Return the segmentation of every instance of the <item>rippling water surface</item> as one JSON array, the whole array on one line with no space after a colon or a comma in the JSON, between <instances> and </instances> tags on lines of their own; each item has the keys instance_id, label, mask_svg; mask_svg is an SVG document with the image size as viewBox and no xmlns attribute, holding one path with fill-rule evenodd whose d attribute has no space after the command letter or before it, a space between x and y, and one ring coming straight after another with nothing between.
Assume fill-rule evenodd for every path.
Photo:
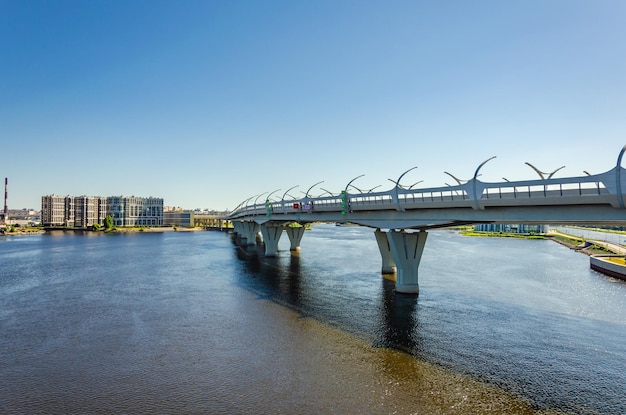
<instances>
[{"instance_id":1,"label":"rippling water surface","mask_svg":"<svg viewBox=\"0 0 626 415\"><path fill-rule=\"evenodd\" d=\"M182 414L284 413L389 414L537 413L626 414L626 284L589 270L589 259L553 242L463 237L452 231L431 232L420 264L420 297L395 294L392 282L380 277L381 262L372 229L318 225L305 233L300 255L290 255L287 236L283 235L278 258L263 258L258 247L239 247L226 233L213 232L110 235L64 234L0 238L0 413L16 414L157 413Z\"/></svg>"}]
</instances>

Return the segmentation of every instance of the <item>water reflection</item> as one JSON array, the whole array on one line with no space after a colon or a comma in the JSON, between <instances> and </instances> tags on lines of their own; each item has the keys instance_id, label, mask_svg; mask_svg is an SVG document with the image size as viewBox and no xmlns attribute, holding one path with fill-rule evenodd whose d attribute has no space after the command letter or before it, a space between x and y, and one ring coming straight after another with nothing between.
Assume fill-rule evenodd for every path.
<instances>
[{"instance_id":1,"label":"water reflection","mask_svg":"<svg viewBox=\"0 0 626 415\"><path fill-rule=\"evenodd\" d=\"M377 276L380 284L376 284L378 301L372 298L372 307L359 313L362 321L349 321L344 314L351 308L359 307L356 301L343 302L344 310L337 310L337 307L321 307L320 304L325 303L318 290L314 289L316 275L307 275L301 266L300 252L292 252L276 257L265 257L263 243L253 246L240 244L235 236L232 240L236 250L238 259L242 261L248 278L240 281L242 286L255 292L258 296L281 304L297 310L303 315L310 316L335 326L340 326L344 329L351 332L357 331L362 336L370 338L373 346L397 349L411 354L421 349L418 344L417 298L413 296L402 295L395 292L395 281ZM330 295L327 291L324 295Z\"/></svg>"},{"instance_id":2,"label":"water reflection","mask_svg":"<svg viewBox=\"0 0 626 415\"><path fill-rule=\"evenodd\" d=\"M382 284L380 305L381 313L379 325L380 333L373 345L380 347L396 348L411 353L419 348L415 340L418 337L414 334L419 331L417 307L417 301L414 296L398 294L395 291L395 282L385 278L381 278Z\"/></svg>"}]
</instances>

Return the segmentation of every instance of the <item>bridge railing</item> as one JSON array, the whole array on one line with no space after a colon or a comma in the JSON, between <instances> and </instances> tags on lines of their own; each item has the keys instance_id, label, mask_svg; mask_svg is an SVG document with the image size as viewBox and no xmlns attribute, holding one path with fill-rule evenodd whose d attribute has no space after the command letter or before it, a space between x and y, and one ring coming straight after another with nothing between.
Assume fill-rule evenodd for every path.
<instances>
[{"instance_id":1,"label":"bridge railing","mask_svg":"<svg viewBox=\"0 0 626 415\"><path fill-rule=\"evenodd\" d=\"M476 209L482 209L488 206L540 205L553 204L557 205L576 204L609 204L615 208L623 207L622 193L626 191L621 184L620 178L625 170L619 166L603 174L566 178L500 182L492 183L484 182L474 179L460 185L418 189L408 189L397 186L384 192L352 193L345 192L341 195L276 201L259 204L242 206L231 213L230 218L238 218L254 216L267 216L329 212L381 210L395 210L399 211L428 208L469 207Z\"/></svg>"},{"instance_id":2,"label":"bridge railing","mask_svg":"<svg viewBox=\"0 0 626 415\"><path fill-rule=\"evenodd\" d=\"M534 182L526 183L522 182L516 183L508 183L504 186L500 184L489 185L485 186L480 199L535 198L564 197L594 196L611 194L602 182L593 180L587 181L578 180L570 183L559 182L557 183L542 183L538 184Z\"/></svg>"}]
</instances>

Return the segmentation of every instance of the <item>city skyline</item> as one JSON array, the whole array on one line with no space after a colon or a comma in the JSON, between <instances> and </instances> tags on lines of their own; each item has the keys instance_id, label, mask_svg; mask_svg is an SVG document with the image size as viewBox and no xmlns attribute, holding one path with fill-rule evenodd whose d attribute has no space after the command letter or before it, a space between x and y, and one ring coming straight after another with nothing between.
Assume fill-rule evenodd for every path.
<instances>
[{"instance_id":1,"label":"city skyline","mask_svg":"<svg viewBox=\"0 0 626 415\"><path fill-rule=\"evenodd\" d=\"M0 0L0 139L2 143L0 177L9 177L9 208L38 208L41 195L117 194L162 197L167 205L225 210L254 195L299 186L290 193L299 197L313 184L323 181L312 193L339 192L354 177L365 174L354 184L363 189L388 189L401 173L418 165L402 182L428 187L443 186L452 179L443 172L468 180L482 160L498 156L481 170L483 181L536 179L537 175L525 162L549 173L564 165L558 177L600 173L614 167L619 152L626 142L626 29L626 2L615 1L438 2L405 1L227 2L200 1L26 2Z\"/></svg>"}]
</instances>

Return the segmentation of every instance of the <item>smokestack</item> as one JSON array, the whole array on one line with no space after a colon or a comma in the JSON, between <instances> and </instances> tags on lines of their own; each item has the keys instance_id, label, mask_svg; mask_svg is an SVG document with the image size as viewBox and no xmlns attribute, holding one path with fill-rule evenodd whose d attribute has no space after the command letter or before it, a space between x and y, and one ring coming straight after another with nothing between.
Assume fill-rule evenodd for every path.
<instances>
[{"instance_id":1,"label":"smokestack","mask_svg":"<svg viewBox=\"0 0 626 415\"><path fill-rule=\"evenodd\" d=\"M4 205L4 217L6 221L8 218L8 178L5 178L5 186Z\"/></svg>"}]
</instances>

